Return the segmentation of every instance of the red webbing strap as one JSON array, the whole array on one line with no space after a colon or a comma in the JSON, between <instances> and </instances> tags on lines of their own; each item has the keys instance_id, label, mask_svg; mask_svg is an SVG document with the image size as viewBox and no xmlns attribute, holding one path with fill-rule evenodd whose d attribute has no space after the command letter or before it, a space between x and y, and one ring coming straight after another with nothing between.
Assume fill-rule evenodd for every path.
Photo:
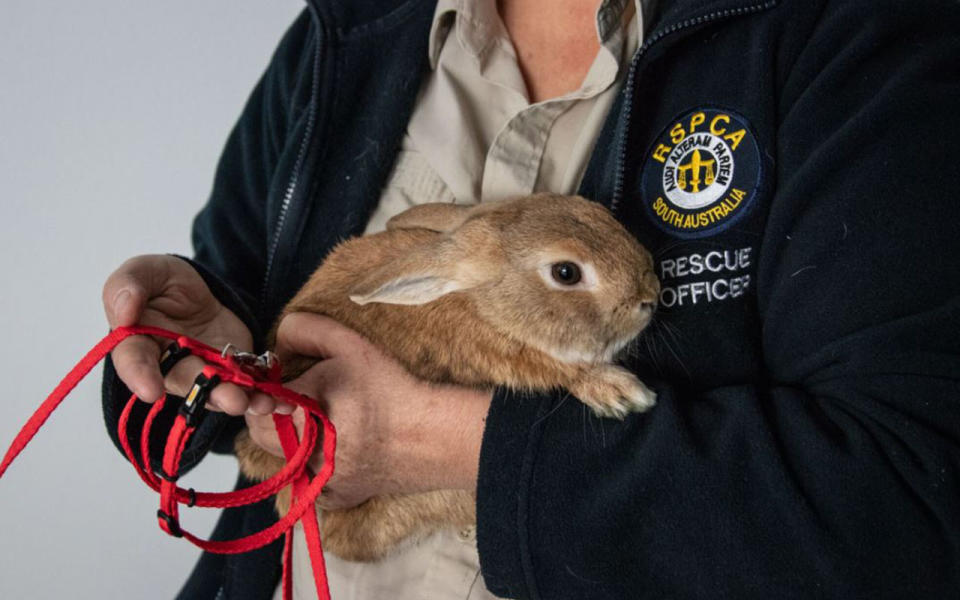
<instances>
[{"instance_id":1,"label":"red webbing strap","mask_svg":"<svg viewBox=\"0 0 960 600\"><path fill-rule=\"evenodd\" d=\"M275 364L266 372L256 370L202 343L163 329L146 326L117 328L101 340L66 376L21 429L0 463L0 477L67 395L100 360L125 338L134 335L149 335L170 339L208 363L190 395L187 408L202 378L212 387L221 381L231 382L246 388L258 390L302 408L306 414L302 436L299 440L290 415L273 415L287 463L274 477L246 489L223 493L207 493L176 487L176 482L184 451L197 425L191 421L196 411L181 409L167 437L160 476L154 473L149 459L149 439L151 427L166 401L165 393L148 411L141 434L139 461L130 446L127 429L133 405L138 399L133 395L122 411L118 424L119 439L126 455L143 481L160 494L159 526L169 534L184 538L202 549L215 553L243 553L269 544L286 532L283 554L284 566L282 587L285 600L292 599L291 565L292 547L292 528L297 520L303 519L319 599L330 600L314 503L333 472L336 435L333 426L315 401L279 384L280 368ZM238 539L221 541L205 540L181 529L179 522L179 505L222 508L251 504L275 494L284 487L293 484L293 492L290 510L283 518L264 530ZM307 464L319 437L325 461L320 470L311 480L307 473Z\"/></svg>"},{"instance_id":2,"label":"red webbing strap","mask_svg":"<svg viewBox=\"0 0 960 600\"><path fill-rule=\"evenodd\" d=\"M293 534L292 530L288 530L285 535L282 558L282 574L281 578L282 596L283 600L289 600L293 598L292 579L292 550Z\"/></svg>"},{"instance_id":3,"label":"red webbing strap","mask_svg":"<svg viewBox=\"0 0 960 600\"><path fill-rule=\"evenodd\" d=\"M109 334L84 356L81 360L58 385L22 428L7 451L0 465L0 478L10 465L66 396L100 360L118 344L125 336L116 329Z\"/></svg>"},{"instance_id":4,"label":"red webbing strap","mask_svg":"<svg viewBox=\"0 0 960 600\"><path fill-rule=\"evenodd\" d=\"M314 573L314 580L316 584L318 597L323 598L324 591L320 588L326 585L327 578L316 511L311 503L310 507L304 514L302 520L309 555ZM288 461L295 452L297 448L296 432L289 419L281 420L275 415L275 422L284 453ZM302 501L309 483L308 479L304 474L294 481L291 500L291 510L294 502ZM288 582L292 579L289 572L293 563L289 561L284 564L284 580ZM287 542L292 543L292 530L287 532Z\"/></svg>"},{"instance_id":5,"label":"red webbing strap","mask_svg":"<svg viewBox=\"0 0 960 600\"><path fill-rule=\"evenodd\" d=\"M243 490L225 493L193 493L179 489L174 489L182 503L192 498L198 507L229 507L245 505L261 500L274 494L285 486L287 482L292 481L297 465L304 462L304 455L308 454L310 445L316 442L316 427L311 427L305 434L305 443L299 448L293 458L277 473L275 477ZM143 481L158 493L162 479L153 473L148 465L141 467L131 448L126 434L129 417L134 403L129 401L121 414L118 424L121 444L128 458ZM162 398L153 404L145 420L141 434L140 457L149 456L149 433L154 419L164 405L166 398Z\"/></svg>"}]
</instances>

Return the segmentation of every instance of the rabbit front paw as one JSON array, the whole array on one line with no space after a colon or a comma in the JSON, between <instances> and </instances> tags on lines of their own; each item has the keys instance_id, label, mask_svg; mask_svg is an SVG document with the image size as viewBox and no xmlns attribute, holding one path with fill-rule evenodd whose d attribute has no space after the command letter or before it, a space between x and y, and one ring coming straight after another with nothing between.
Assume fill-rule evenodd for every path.
<instances>
[{"instance_id":1,"label":"rabbit front paw","mask_svg":"<svg viewBox=\"0 0 960 600\"><path fill-rule=\"evenodd\" d=\"M599 416L623 419L629 412L644 412L655 404L656 394L639 380L634 374L621 367L613 365L601 365L589 369L568 389Z\"/></svg>"}]
</instances>

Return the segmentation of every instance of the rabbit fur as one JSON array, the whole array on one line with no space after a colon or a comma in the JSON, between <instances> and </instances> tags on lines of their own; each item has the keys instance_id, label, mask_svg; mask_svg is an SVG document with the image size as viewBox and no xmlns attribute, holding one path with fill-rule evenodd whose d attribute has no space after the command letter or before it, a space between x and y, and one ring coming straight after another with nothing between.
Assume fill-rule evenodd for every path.
<instances>
[{"instance_id":1,"label":"rabbit fur","mask_svg":"<svg viewBox=\"0 0 960 600\"><path fill-rule=\"evenodd\" d=\"M542 194L479 205L420 204L390 219L385 232L348 239L337 246L281 313L309 312L327 315L355 330L396 358L411 374L428 381L489 389L499 385L531 393L564 387L600 416L622 418L629 412L645 410L654 404L655 395L628 370L613 364L614 355L647 326L660 291L651 256L601 205L579 197ZM347 560L370 561L381 558L405 541L415 540L445 525L462 528L475 523L475 497L466 491L445 490L404 496L379 496L349 510L322 511L320 524L325 549ZM236 448L242 472L256 480L268 479L282 467L283 461L258 448L245 430L237 439ZM555 279L553 266L572 262L579 268L580 280L570 286ZM284 377L293 379L313 362L300 360L286 363ZM278 511L285 515L290 499L289 488L277 496Z\"/></svg>"}]
</instances>

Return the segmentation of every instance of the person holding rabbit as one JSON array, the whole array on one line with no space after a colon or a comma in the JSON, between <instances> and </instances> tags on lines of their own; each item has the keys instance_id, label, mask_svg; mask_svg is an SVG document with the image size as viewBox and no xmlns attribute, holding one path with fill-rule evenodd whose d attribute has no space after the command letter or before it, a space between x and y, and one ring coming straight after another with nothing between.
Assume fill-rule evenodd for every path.
<instances>
[{"instance_id":1,"label":"person holding rabbit","mask_svg":"<svg viewBox=\"0 0 960 600\"><path fill-rule=\"evenodd\" d=\"M791 0L643 1L313 0L284 38L226 145L210 200L194 222L195 257L149 256L130 259L105 282L104 301L110 326L146 323L184 332L211 344L261 350L274 326L278 352L310 363L290 386L325 401L340 436L336 474L319 502L324 512L348 511L372 498L453 490L475 496L476 529L441 529L372 563L330 558L332 587L358 598L950 598L960 587L960 337L960 271L950 258L960 251L951 201L960 172L948 145L960 128L956 107L959 10L954 3L795 2ZM577 399L578 386L532 394L503 385L488 389L425 381L375 343L329 316L293 311L276 321L322 260L346 237L376 232L414 203L481 204L537 193L577 194L598 202L651 254L646 268L658 278L657 314L620 362L658 397L653 409L598 415ZM230 453L241 430L259 449L278 454L269 413L290 408L221 384L210 400L222 414L203 422L184 458L188 466L211 450ZM151 402L166 388L182 394L200 367L186 359L164 382L155 364L162 348L150 339L132 338L115 351L104 380L104 413L112 435L125 386ZM277 588L278 546L245 555L203 557L181 593L188 598L270 598ZM273 505L224 512L216 534L236 537L276 520ZM570 341L553 353L569 364L597 358ZM580 325L544 305L557 332Z\"/></svg>"}]
</instances>

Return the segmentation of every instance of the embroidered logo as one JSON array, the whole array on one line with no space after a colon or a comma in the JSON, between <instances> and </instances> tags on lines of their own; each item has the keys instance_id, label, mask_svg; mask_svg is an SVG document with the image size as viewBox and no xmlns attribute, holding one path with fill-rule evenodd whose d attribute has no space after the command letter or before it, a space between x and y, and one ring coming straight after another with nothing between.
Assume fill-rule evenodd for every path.
<instances>
[{"instance_id":1,"label":"embroidered logo","mask_svg":"<svg viewBox=\"0 0 960 600\"><path fill-rule=\"evenodd\" d=\"M761 182L762 164L756 138L745 118L731 111L714 108L700 108L682 115L661 132L645 160L641 181L641 200L656 225L667 232L682 238L696 238L714 234L726 229L749 211Z\"/></svg>"}]
</instances>

